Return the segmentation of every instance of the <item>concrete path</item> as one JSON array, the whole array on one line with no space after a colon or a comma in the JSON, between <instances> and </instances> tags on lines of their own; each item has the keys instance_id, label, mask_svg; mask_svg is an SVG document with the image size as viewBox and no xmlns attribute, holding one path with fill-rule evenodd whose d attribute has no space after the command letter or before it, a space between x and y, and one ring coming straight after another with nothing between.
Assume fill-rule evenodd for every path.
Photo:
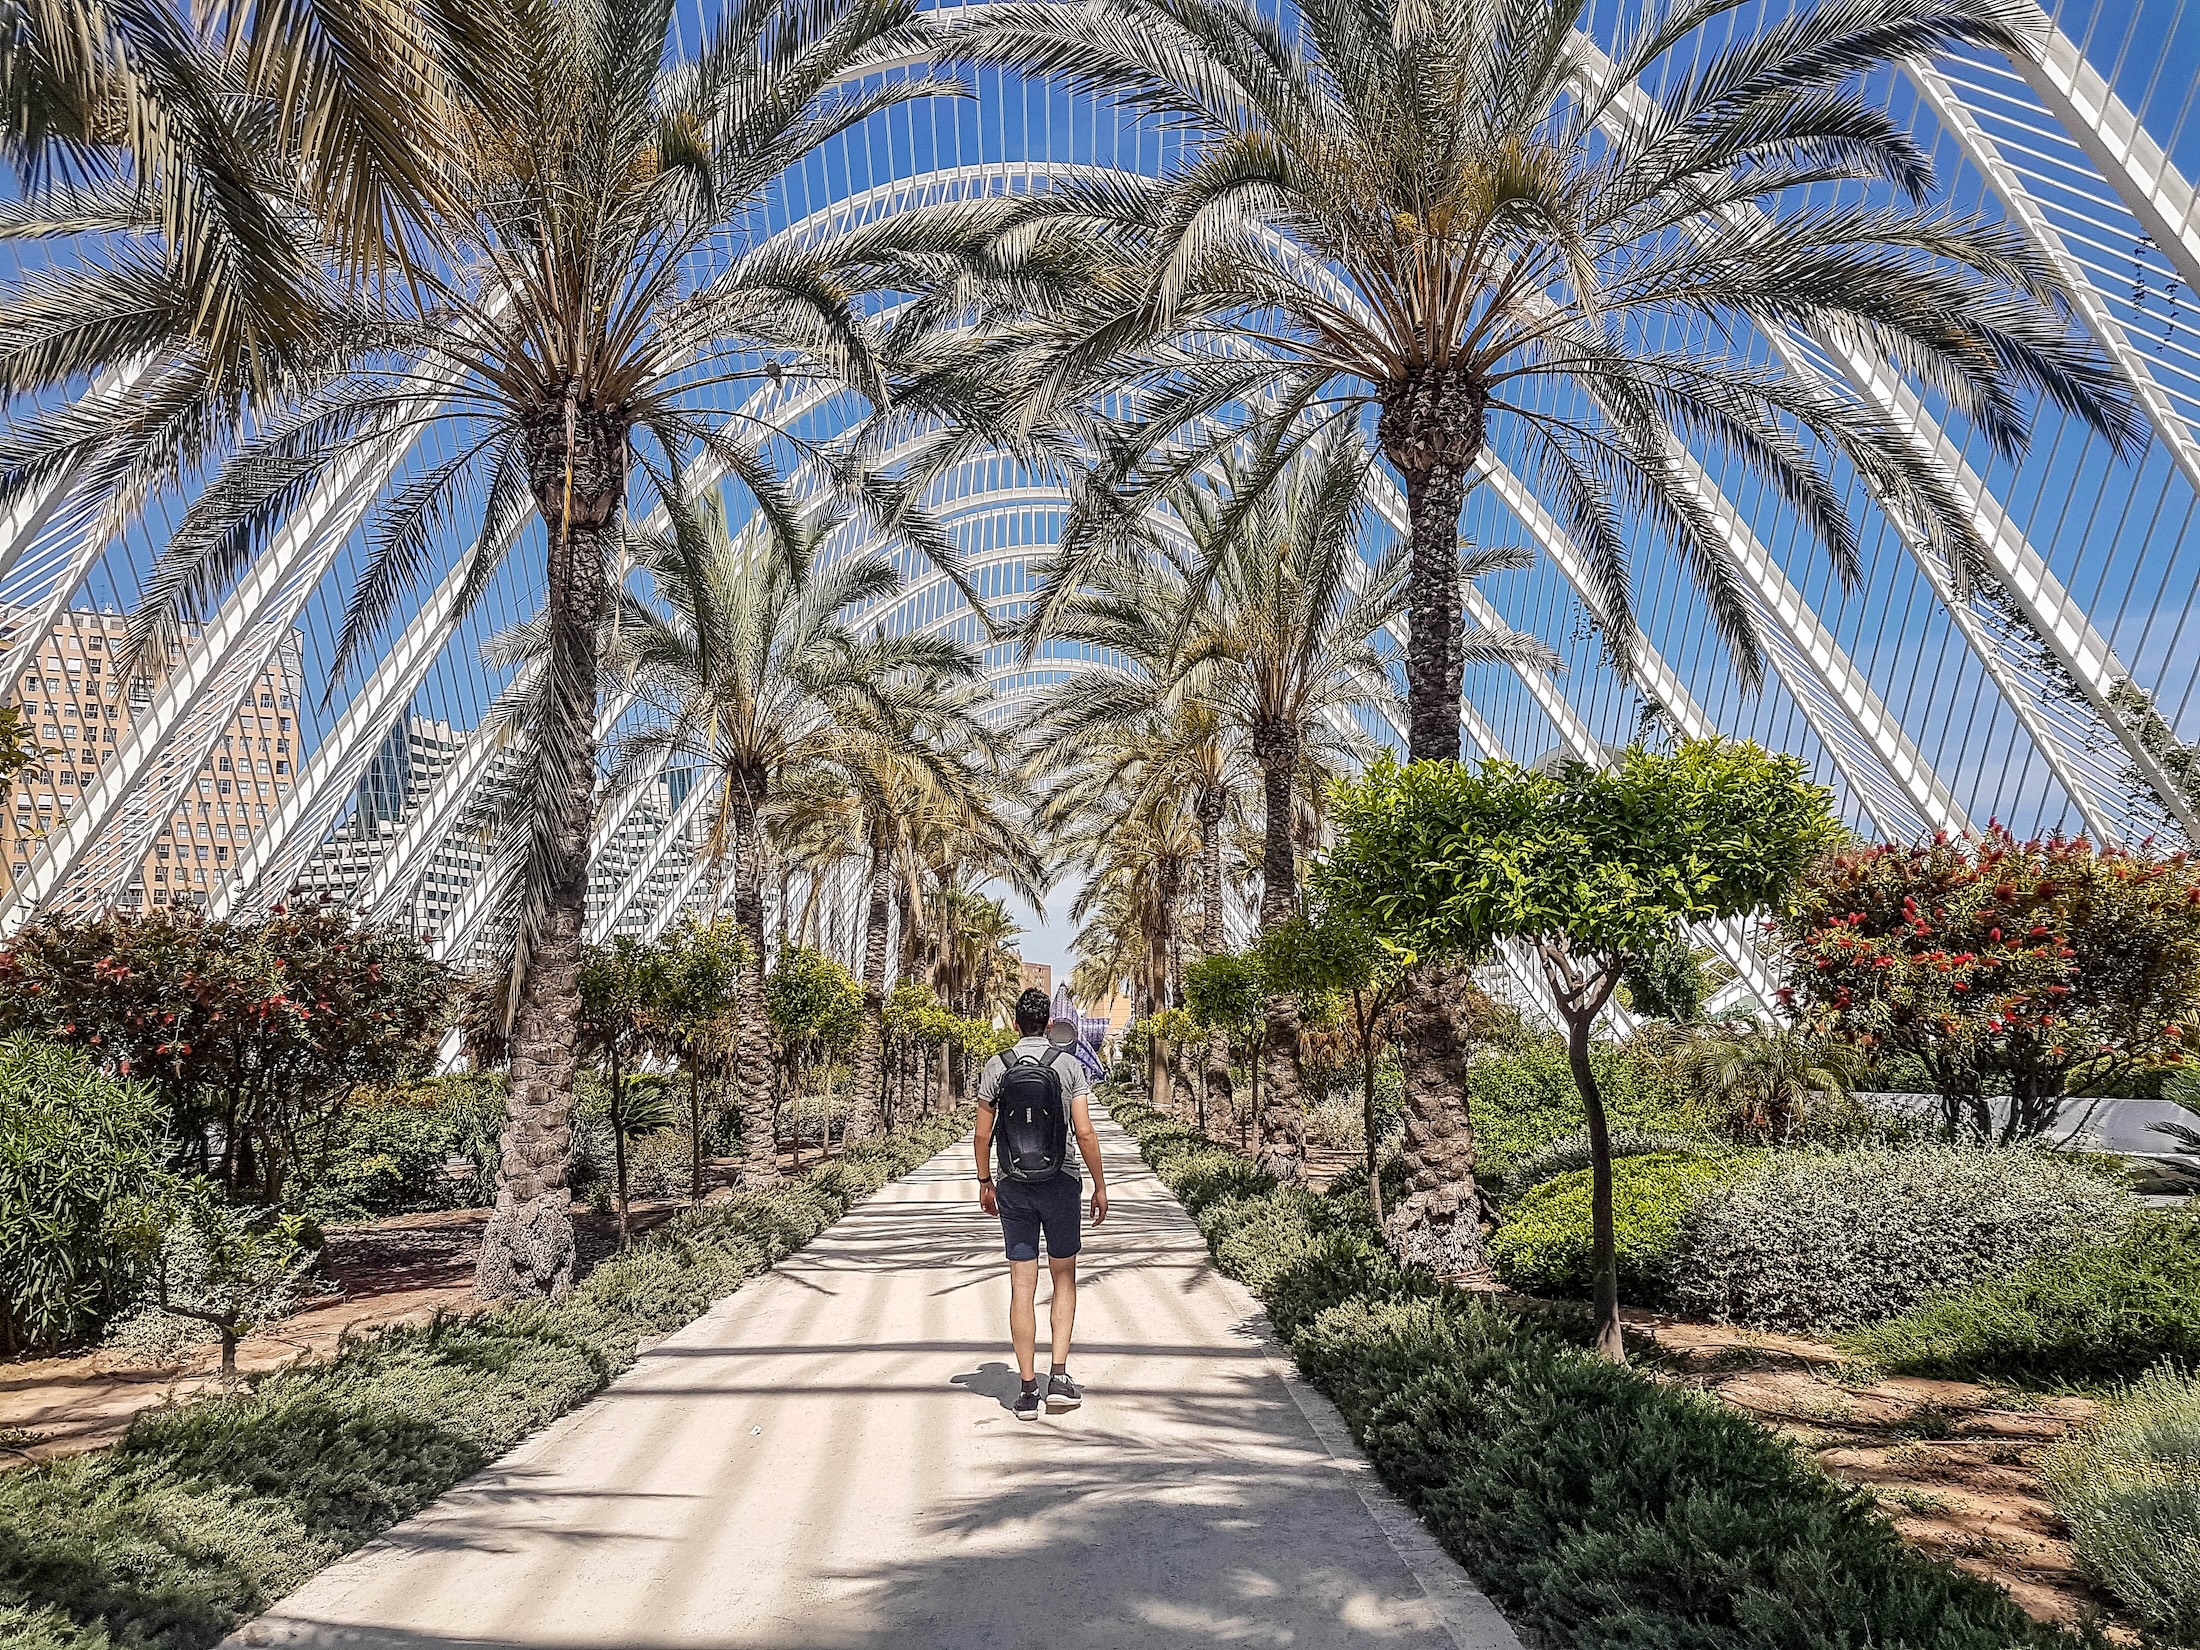
<instances>
[{"instance_id":1,"label":"concrete path","mask_svg":"<svg viewBox=\"0 0 2200 1650\"><path fill-rule=\"evenodd\" d=\"M1014 1419L998 1229L976 1210L967 1141L865 1203L797 1257L654 1348L608 1392L309 1584L232 1641L257 1646L755 1647L762 1650L1114 1650L1193 1645L1518 1650L1512 1633L1420 1526L1379 1488L1330 1409L1266 1342L1252 1297L1213 1270L1195 1229L1113 1122L1101 1121L1114 1208L1105 1229L1087 1236L1073 1370L1088 1388L1082 1412L1026 1424Z\"/></svg>"}]
</instances>

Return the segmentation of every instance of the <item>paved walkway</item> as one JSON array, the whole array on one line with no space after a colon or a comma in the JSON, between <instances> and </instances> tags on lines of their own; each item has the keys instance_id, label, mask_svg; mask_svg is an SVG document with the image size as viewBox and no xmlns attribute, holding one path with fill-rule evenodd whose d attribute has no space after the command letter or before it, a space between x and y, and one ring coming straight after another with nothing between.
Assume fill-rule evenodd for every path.
<instances>
[{"instance_id":1,"label":"paved walkway","mask_svg":"<svg viewBox=\"0 0 2200 1650\"><path fill-rule=\"evenodd\" d=\"M238 1634L236 1643L315 1646L742 1647L775 1650L1117 1650L1193 1645L1517 1650L1517 1640L1415 1521L1381 1491L1331 1411L1259 1336L1253 1299L1213 1270L1192 1224L1112 1122L1101 1122L1115 1208L1105 1229L1088 1235L1073 1368L1089 1391L1082 1412L1026 1424L1014 1419L998 1229L976 1210L966 1141L863 1205L790 1262L656 1346L612 1389L318 1579Z\"/></svg>"}]
</instances>

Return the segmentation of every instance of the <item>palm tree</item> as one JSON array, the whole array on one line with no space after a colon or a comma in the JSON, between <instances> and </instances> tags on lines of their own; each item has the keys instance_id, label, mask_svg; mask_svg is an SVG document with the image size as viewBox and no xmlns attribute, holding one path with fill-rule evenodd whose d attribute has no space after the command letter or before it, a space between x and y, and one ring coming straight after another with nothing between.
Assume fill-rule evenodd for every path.
<instances>
[{"instance_id":1,"label":"palm tree","mask_svg":"<svg viewBox=\"0 0 2200 1650\"><path fill-rule=\"evenodd\" d=\"M1791 1028L1753 1025L1699 1031L1682 1051L1678 1065L1689 1086L1726 1114L1742 1137L1766 1144L1787 1144L1816 1109L1848 1100L1861 1071L1861 1061L1847 1045L1813 1038Z\"/></svg>"},{"instance_id":2,"label":"palm tree","mask_svg":"<svg viewBox=\"0 0 2200 1650\"><path fill-rule=\"evenodd\" d=\"M1070 918L1081 925L1075 949L1081 963L1104 957L1132 981L1133 1013L1140 1017L1171 1006L1174 958L1187 875L1202 850L1199 827L1179 793L1155 792L1060 823L1053 840L1061 861L1089 867L1089 879L1070 907ZM1172 1102L1167 1048L1156 1046L1151 1072L1154 1103L1165 1108Z\"/></svg>"},{"instance_id":3,"label":"palm tree","mask_svg":"<svg viewBox=\"0 0 2200 1650\"><path fill-rule=\"evenodd\" d=\"M886 560L853 554L815 566L787 555L763 525L732 535L714 501L660 540L640 544L640 558L653 577L663 606L632 602L622 622L636 689L657 717L621 740L612 785L630 784L662 761L697 768L696 783L712 789L703 850L722 878L731 869L735 920L744 941L738 1070L746 1185L762 1184L778 1174L771 1129L771 1061L765 996L764 809L797 784L812 797L845 792L849 770L864 759L859 746L940 697L941 685L968 679L976 665L960 644L938 636L859 636L849 612L893 595L901 577Z\"/></svg>"},{"instance_id":4,"label":"palm tree","mask_svg":"<svg viewBox=\"0 0 2200 1650\"><path fill-rule=\"evenodd\" d=\"M348 273L418 269L424 249L391 229L424 202L441 198L449 124L409 125L398 111L450 110L433 9L406 3L340 5L294 0L246 6L223 0L186 9L72 0L6 0L0 7L0 150L24 189L7 228L12 236L90 235L127 251L26 279L9 294L4 395L119 367L111 332L165 310L175 347L132 375L130 395L99 398L76 419L88 434L104 423L118 459L165 422L174 437L203 440L207 433L192 404L262 392L315 348L327 297L326 264Z\"/></svg>"},{"instance_id":5,"label":"palm tree","mask_svg":"<svg viewBox=\"0 0 2200 1650\"><path fill-rule=\"evenodd\" d=\"M544 522L547 656L530 794L533 845L522 895L512 1003L512 1075L497 1205L486 1232L476 1285L487 1297L564 1291L574 1263L563 1168L571 1095L573 1006L594 802L599 622L612 602L609 569L632 485L677 505L703 467L736 477L786 547L804 543L785 472L804 461L892 531L907 495L864 480L793 433L789 387L875 406L889 398L887 334L862 304L867 292L906 285L897 260L927 235L921 215L821 240L761 238L765 202L786 170L881 107L932 90L931 84L864 74L925 45L913 0L735 0L692 54L672 0L487 0L420 13L421 75L392 82L377 118L435 148L426 191L385 196L384 259L321 257L276 371L248 387L200 362L188 304L113 302L64 331L19 289L0 308L34 312L25 332L0 330L18 396L62 393L70 376L143 358L181 363L163 386L164 421L106 423L72 407L23 422L0 448L0 507L82 462L112 479L111 515L203 481L154 570L132 631L135 651L158 654L258 556L277 523L334 469L433 428L446 451L380 500L373 547L338 641L337 671L356 661L430 564L430 545L470 512L478 526L468 596L479 595L532 512ZM382 278L399 248L423 249L403 281Z\"/></svg>"},{"instance_id":6,"label":"palm tree","mask_svg":"<svg viewBox=\"0 0 2200 1650\"><path fill-rule=\"evenodd\" d=\"M1198 955L1211 956L1228 949L1222 831L1254 773L1248 753L1200 691L1205 670L1182 668L1183 622L1190 598L1187 569L1158 542L1090 573L1066 606L1053 613L1044 633L1121 662L1078 669L1042 700L1035 714L1034 771L1050 775L1056 816L1066 818L1159 789L1184 793L1200 830ZM1207 1038L1193 1113L1202 1129L1212 1107L1228 1115L1232 1099L1229 1033L1217 1027Z\"/></svg>"},{"instance_id":7,"label":"palm tree","mask_svg":"<svg viewBox=\"0 0 2200 1650\"><path fill-rule=\"evenodd\" d=\"M1265 936L1296 913L1301 789L1311 762L1318 774L1372 753L1375 744L1352 719L1358 712L1387 710L1395 701L1386 659L1374 642L1401 614L1407 595L1406 557L1393 549L1370 569L1359 549L1369 521L1368 460L1352 434L1320 437L1279 473L1260 480L1231 465L1220 485L1194 483L1178 490L1173 499L1203 564L1184 627L1181 669L1206 672L1200 692L1250 751L1262 777L1263 825L1260 923ZM1264 1095L1259 1128L1261 1166L1281 1180L1301 1178L1298 1004L1280 991L1267 997L1261 1060ZM1460 640L1461 657L1551 670L1560 663L1548 646L1516 631L1475 629ZM1454 576L1484 571L1492 553ZM1500 551L1493 559L1516 566L1518 559Z\"/></svg>"},{"instance_id":8,"label":"palm tree","mask_svg":"<svg viewBox=\"0 0 2200 1650\"><path fill-rule=\"evenodd\" d=\"M1858 577L1857 533L1836 476L1852 468L1896 523L1965 576L1987 564L1976 530L1938 467L1870 409L1757 356L1752 339L1800 324L1859 341L1941 396L2007 458L2028 444L2027 395L2043 395L2129 450L2141 429L2120 388L2077 337L2052 272L2006 225L1934 209L1931 161L1901 125L1854 94L1859 79L1956 43L2024 52L2023 31L1999 0L1837 0L1757 24L1743 0L1651 0L1607 58L1582 31L1582 0L1302 0L1285 30L1254 0L1002 0L963 24L956 45L969 56L1109 98L1190 138L1163 177L1072 183L1002 208L967 259L975 287L998 291L960 405L1015 405L1009 431L1091 444L1103 457L1064 534L1076 558L1109 555L1156 500L1258 426L1273 467L1321 426L1368 421L1403 488L1409 525L1408 754L1456 761L1465 623L1455 584L1459 513L1482 464L1502 451L1583 547L1613 664L1632 670L1631 526L1667 542L1690 572L1746 686L1761 680L1763 652L1746 583L1680 457L1684 439L1776 498L1847 583ZM1473 1160L1454 969L1431 963L1412 973L1400 1015L1428 1079L1411 1100L1403 1253L1449 1270L1475 1264Z\"/></svg>"},{"instance_id":9,"label":"palm tree","mask_svg":"<svg viewBox=\"0 0 2200 1650\"><path fill-rule=\"evenodd\" d=\"M840 763L862 817L867 860L861 981L865 1000L864 1022L854 1063L851 1092L857 1107L849 1122L849 1138L862 1138L882 1116L884 1093L883 1061L890 909L897 865L904 867L909 821L938 806L978 810L995 768L997 753L976 714L980 701L973 695L937 692L950 677L964 681L978 673L977 656L943 639L958 663L955 668L911 680L890 707L880 708L851 730ZM870 1109L874 1094L880 1098L881 1113Z\"/></svg>"},{"instance_id":10,"label":"palm tree","mask_svg":"<svg viewBox=\"0 0 2200 1650\"><path fill-rule=\"evenodd\" d=\"M1833 469L1850 464L1899 519L1959 568L1988 565L1975 529L1936 466L1853 402L1753 358L1750 337L1799 323L1827 327L1889 354L1975 423L2004 458L2026 446L2025 391L2044 394L2128 450L2140 428L2113 377L2077 338L2051 270L2006 227L1929 207L1933 169L1906 129L1852 94L1860 77L1957 43L2025 51L2023 31L1993 0L1844 0L1714 40L1745 0L1651 5L1607 58L1584 32L1581 0L1304 0L1287 31L1251 0L1096 0L1082 7L1004 0L958 30L958 51L1114 100L1194 135L1165 176L1072 185L1006 208L979 266L1014 301L989 349L996 385L1023 382L1020 423L1064 425L1101 394L1137 408L1109 443L1089 509L1135 513L1241 437L1222 409L1256 409L1278 468L1311 429L1374 417L1379 446L1403 482L1411 527L1410 756L1457 759L1463 615L1451 577L1465 491L1500 437L1583 545L1606 620L1602 641L1624 674L1635 632L1623 506L1673 543L1697 581L1746 685L1762 679L1763 656L1753 611L1711 513L1674 458L1685 435L1769 486L1850 580L1858 573L1855 531ZM1898 200L1886 206L1824 206L1822 185L1848 181Z\"/></svg>"}]
</instances>

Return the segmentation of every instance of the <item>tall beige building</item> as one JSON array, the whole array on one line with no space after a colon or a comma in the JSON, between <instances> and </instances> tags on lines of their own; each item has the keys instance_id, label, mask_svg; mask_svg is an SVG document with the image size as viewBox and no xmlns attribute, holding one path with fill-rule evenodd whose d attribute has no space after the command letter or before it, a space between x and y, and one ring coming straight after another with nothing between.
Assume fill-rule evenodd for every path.
<instances>
[{"instance_id":1,"label":"tall beige building","mask_svg":"<svg viewBox=\"0 0 2200 1650\"><path fill-rule=\"evenodd\" d=\"M29 869L41 838L67 817L151 701L153 684L142 676L125 684L115 662L126 648L126 621L121 615L72 610L64 615L22 667L10 701L21 714L32 742L48 751L42 770L13 784L0 820L0 864L10 885ZM148 842L138 873L120 896L124 907L203 903L295 780L300 754L298 649L282 647ZM14 646L13 619L0 614L0 646Z\"/></svg>"}]
</instances>

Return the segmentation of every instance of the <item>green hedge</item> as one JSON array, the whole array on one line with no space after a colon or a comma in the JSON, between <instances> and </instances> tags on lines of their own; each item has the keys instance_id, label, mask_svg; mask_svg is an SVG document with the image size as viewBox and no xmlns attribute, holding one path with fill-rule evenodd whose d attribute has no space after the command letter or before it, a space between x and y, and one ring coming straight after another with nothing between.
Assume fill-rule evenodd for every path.
<instances>
[{"instance_id":1,"label":"green hedge","mask_svg":"<svg viewBox=\"0 0 2200 1650\"><path fill-rule=\"evenodd\" d=\"M1484 1054L1470 1063L1467 1074L1468 1102L1475 1129L1477 1172L1502 1188L1515 1166L1583 1128L1582 1098L1571 1073L1564 1045L1554 1039L1521 1050ZM1699 1137L1705 1132L1664 1069L1648 1059L1611 1043L1596 1043L1590 1054L1612 1130L1667 1133Z\"/></svg>"},{"instance_id":2,"label":"green hedge","mask_svg":"<svg viewBox=\"0 0 2200 1650\"><path fill-rule=\"evenodd\" d=\"M688 1211L596 1270L564 1301L511 1306L383 1333L355 1344L328 1362L277 1375L234 1397L208 1398L143 1413L115 1449L0 1475L0 1640L14 1650L107 1650L110 1645L185 1650L209 1645L334 1561L602 1388L635 1360L641 1339L680 1327L831 1225L856 1200L921 1163L970 1126L965 1112L863 1146L785 1186Z\"/></svg>"},{"instance_id":3,"label":"green hedge","mask_svg":"<svg viewBox=\"0 0 2200 1650\"><path fill-rule=\"evenodd\" d=\"M137 1264L106 1230L109 1213L126 1198L162 1182L159 1103L149 1091L102 1075L82 1053L23 1035L0 1040L0 1356L55 1350L97 1334L138 1288Z\"/></svg>"},{"instance_id":4,"label":"green hedge","mask_svg":"<svg viewBox=\"0 0 2200 1650\"><path fill-rule=\"evenodd\" d=\"M1613 1212L1621 1299L1637 1305L1660 1300L1666 1291L1688 1213L1702 1199L1747 1169L1751 1155L1665 1152L1621 1158L1613 1163ZM1587 1297L1591 1288L1591 1173L1584 1168L1539 1183L1511 1206L1488 1244L1489 1258L1501 1278L1511 1287L1533 1294Z\"/></svg>"},{"instance_id":5,"label":"green hedge","mask_svg":"<svg viewBox=\"0 0 2200 1650\"><path fill-rule=\"evenodd\" d=\"M1146 1106L1117 1098L1113 1115L1138 1138L1148 1161L1194 1212L1222 1264L1258 1291L1309 1379L1335 1401L1376 1466L1531 1641L1554 1650L1996 1650L2077 1643L2061 1630L2035 1623L1992 1585L1908 1549L1862 1494L1840 1488L1788 1446L1712 1398L1591 1358L1552 1322L1495 1309L1391 1264L1375 1240L1359 1198L1322 1199L1250 1178L1244 1163Z\"/></svg>"},{"instance_id":6,"label":"green hedge","mask_svg":"<svg viewBox=\"0 0 2200 1650\"><path fill-rule=\"evenodd\" d=\"M2091 1386L2134 1377L2167 1358L2200 1368L2200 1210L2140 1213L2119 1235L2041 1256L2007 1276L1933 1298L1909 1313L1855 1331L1844 1340L1849 1350L1895 1373L2009 1381L2044 1386Z\"/></svg>"}]
</instances>

